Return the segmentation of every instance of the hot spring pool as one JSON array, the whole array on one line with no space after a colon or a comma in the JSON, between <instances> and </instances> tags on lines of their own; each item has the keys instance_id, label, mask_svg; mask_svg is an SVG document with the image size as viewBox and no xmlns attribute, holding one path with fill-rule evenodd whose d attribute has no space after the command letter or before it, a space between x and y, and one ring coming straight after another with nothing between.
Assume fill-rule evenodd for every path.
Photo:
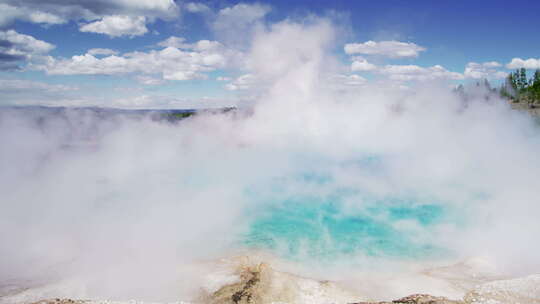
<instances>
[{"instance_id":1,"label":"hot spring pool","mask_svg":"<svg viewBox=\"0 0 540 304\"><path fill-rule=\"evenodd\" d=\"M256 210L251 210L252 216L248 231L243 237L243 245L249 248L266 250L285 258L294 260L307 259L316 259L322 262L331 262L336 259L358 256L393 258L404 259L433 258L448 256L452 252L437 244L435 231L440 224L452 222L451 214L452 210L438 202L420 202L414 199L387 198L383 199L367 198L357 198L363 202L355 206L344 202L343 197L335 195L322 199L318 197L306 197L290 198L277 202L265 204Z\"/></svg>"}]
</instances>

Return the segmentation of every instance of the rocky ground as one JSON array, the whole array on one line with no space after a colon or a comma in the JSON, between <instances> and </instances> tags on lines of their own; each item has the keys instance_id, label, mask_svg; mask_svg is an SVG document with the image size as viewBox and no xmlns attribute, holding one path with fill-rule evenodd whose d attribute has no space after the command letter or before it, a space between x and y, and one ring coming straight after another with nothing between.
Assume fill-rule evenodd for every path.
<instances>
[{"instance_id":1,"label":"rocky ground","mask_svg":"<svg viewBox=\"0 0 540 304\"><path fill-rule=\"evenodd\" d=\"M322 304L331 303L354 304L540 304L540 275L533 275L525 277L512 279L501 279L479 284L468 291L462 299L451 299L425 294L415 294L391 301L374 301L358 300L358 295L351 293L330 281L317 281L274 270L262 262L261 264L248 266L238 271L238 281L221 287L216 290L203 294L193 302L175 302L166 304L283 304L287 303L296 304ZM55 298L36 301L25 301L16 303L25 304L143 304L142 302L134 301L80 300ZM4 301L0 302L5 303L11 303Z\"/></svg>"},{"instance_id":2,"label":"rocky ground","mask_svg":"<svg viewBox=\"0 0 540 304\"><path fill-rule=\"evenodd\" d=\"M512 108L512 109L529 112L530 114L536 117L540 117L540 104L536 103L532 104L527 101L520 101L514 102L516 101L511 101L510 104Z\"/></svg>"},{"instance_id":3,"label":"rocky ground","mask_svg":"<svg viewBox=\"0 0 540 304\"><path fill-rule=\"evenodd\" d=\"M358 302L353 304L412 304L460 304L466 302L450 300L446 298L442 297L437 297L429 295L421 294L414 294L416 295L411 295L400 299L389 302Z\"/></svg>"}]
</instances>

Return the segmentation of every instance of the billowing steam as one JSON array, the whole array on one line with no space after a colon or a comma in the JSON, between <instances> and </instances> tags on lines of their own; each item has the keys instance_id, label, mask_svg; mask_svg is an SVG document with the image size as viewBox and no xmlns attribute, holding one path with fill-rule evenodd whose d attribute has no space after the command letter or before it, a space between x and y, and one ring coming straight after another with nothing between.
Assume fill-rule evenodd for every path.
<instances>
[{"instance_id":1,"label":"billowing steam","mask_svg":"<svg viewBox=\"0 0 540 304\"><path fill-rule=\"evenodd\" d=\"M84 282L84 294L97 297L175 299L192 294L200 287L200 269L190 266L251 249L263 250L295 262L315 264L317 269L331 268L343 262L352 265L333 275L339 279L368 268L388 267L397 261L459 260L471 256L487 256L506 272L525 273L540 271L536 242L540 228L540 189L537 178L540 171L540 131L529 116L510 110L506 102L493 96L488 100L482 97L465 102L443 85L430 83L406 91L382 85L367 85L355 91L337 90L328 84L326 75L340 69L328 51L335 34L332 24L322 20L304 23L283 22L255 35L249 57L249 69L256 74L265 91L248 111L198 115L175 123L118 116L100 116L91 111L77 110L54 113L37 110L1 110L0 118L0 281L32 280L37 281L71 278Z\"/></svg>"}]
</instances>

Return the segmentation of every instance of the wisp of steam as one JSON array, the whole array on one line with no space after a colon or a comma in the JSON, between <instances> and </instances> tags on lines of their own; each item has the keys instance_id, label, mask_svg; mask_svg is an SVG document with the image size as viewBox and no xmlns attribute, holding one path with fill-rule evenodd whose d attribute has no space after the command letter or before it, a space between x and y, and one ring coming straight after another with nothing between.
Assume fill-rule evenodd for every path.
<instances>
[{"instance_id":1,"label":"wisp of steam","mask_svg":"<svg viewBox=\"0 0 540 304\"><path fill-rule=\"evenodd\" d=\"M260 92L249 105L227 113L203 113L172 123L146 116L108 115L88 109L1 109L0 119L0 282L32 284L68 279L77 282L75 293L88 297L162 300L189 298L203 285L204 270L193 265L250 252L263 252L288 263L298 273L326 279L345 281L360 272L405 271L407 265L454 262L477 256L488 258L505 274L527 274L540 271L537 240L540 229L540 185L540 129L528 115L511 110L505 101L481 89L465 101L443 83L422 83L408 89L373 82L350 91L334 86L326 75L340 71L331 49L337 32L332 24L324 19L300 23L284 21L256 33L250 47L248 69L260 79Z\"/></svg>"}]
</instances>

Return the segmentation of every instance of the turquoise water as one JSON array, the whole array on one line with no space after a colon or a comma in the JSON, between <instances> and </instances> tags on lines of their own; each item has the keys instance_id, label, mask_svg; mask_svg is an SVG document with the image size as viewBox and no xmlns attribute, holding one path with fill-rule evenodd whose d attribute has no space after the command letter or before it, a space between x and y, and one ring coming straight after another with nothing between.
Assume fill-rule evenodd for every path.
<instances>
[{"instance_id":1,"label":"turquoise water","mask_svg":"<svg viewBox=\"0 0 540 304\"><path fill-rule=\"evenodd\" d=\"M454 210L451 204L436 196L425 193L425 189L402 190L393 195L389 192L383 196L371 193L360 186L354 187L344 184L334 177L333 172L346 170L356 176L361 174L372 179L384 179L385 173L384 157L365 155L361 159L338 163L331 163L323 159L312 159L305 167L318 168L299 173L291 177L279 179L262 187L254 187L247 195L256 203L252 209L248 210L246 218L250 219L248 230L242 237L242 245L252 248L266 250L285 258L295 260L313 259L326 262L350 260L356 256L397 259L418 259L446 257L453 254L448 250L440 246L438 241L437 228L441 225L462 225L462 210ZM482 198L470 197L475 200Z\"/></svg>"},{"instance_id":2,"label":"turquoise water","mask_svg":"<svg viewBox=\"0 0 540 304\"><path fill-rule=\"evenodd\" d=\"M351 198L344 194L327 196L323 198L306 196L286 199L266 204L260 209L251 211L254 217L243 240L244 245L252 248L268 250L280 256L295 260L310 258L329 262L334 259L361 255L365 256L410 259L433 257L445 254L445 249L432 244L430 231L437 225L448 220L448 211L442 204L425 202L412 199L392 198L377 199L373 198L356 198L362 202L350 204ZM404 229L396 226L395 223L404 220L414 223L416 230ZM419 238L418 229L424 236Z\"/></svg>"}]
</instances>

